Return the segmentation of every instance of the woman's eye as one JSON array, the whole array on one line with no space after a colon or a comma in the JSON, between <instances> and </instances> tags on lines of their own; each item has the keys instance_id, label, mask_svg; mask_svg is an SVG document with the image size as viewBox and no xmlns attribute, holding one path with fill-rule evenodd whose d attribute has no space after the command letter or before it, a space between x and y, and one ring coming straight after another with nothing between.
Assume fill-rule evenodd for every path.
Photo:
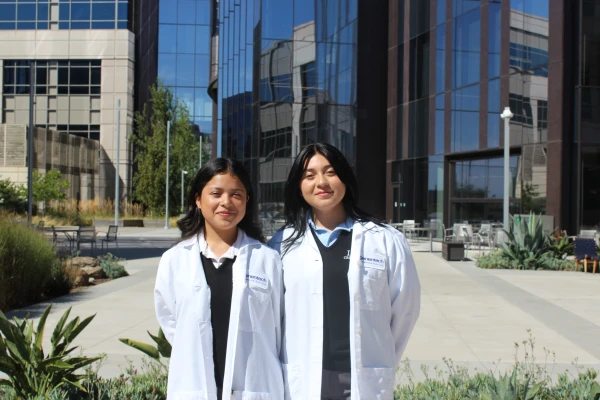
<instances>
[{"instance_id":1,"label":"woman's eye","mask_svg":"<svg viewBox=\"0 0 600 400\"><path fill-rule=\"evenodd\" d=\"M334 170L329 170L328 172L327 170L327 175L328 175L332 176L336 174Z\"/></svg>"},{"instance_id":2,"label":"woman's eye","mask_svg":"<svg viewBox=\"0 0 600 400\"><path fill-rule=\"evenodd\" d=\"M305 179L310 179L314 178L314 175L310 174L306 175L305 174Z\"/></svg>"},{"instance_id":3,"label":"woman's eye","mask_svg":"<svg viewBox=\"0 0 600 400\"><path fill-rule=\"evenodd\" d=\"M234 192L233 197L238 198L242 198L241 194L239 193L235 193Z\"/></svg>"}]
</instances>

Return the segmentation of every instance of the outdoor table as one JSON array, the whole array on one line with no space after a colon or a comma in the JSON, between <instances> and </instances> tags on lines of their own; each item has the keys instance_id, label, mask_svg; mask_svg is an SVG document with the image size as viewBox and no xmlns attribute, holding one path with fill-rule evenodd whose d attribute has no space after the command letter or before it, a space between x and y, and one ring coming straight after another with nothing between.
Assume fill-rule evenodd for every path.
<instances>
[{"instance_id":1,"label":"outdoor table","mask_svg":"<svg viewBox=\"0 0 600 400\"><path fill-rule=\"evenodd\" d=\"M54 230L57 233L63 233L68 240L70 244L70 248L71 248L71 244L73 241L77 242L77 250L80 250L80 245L78 239L77 241L77 236L79 233L79 227L55 227Z\"/></svg>"}]
</instances>

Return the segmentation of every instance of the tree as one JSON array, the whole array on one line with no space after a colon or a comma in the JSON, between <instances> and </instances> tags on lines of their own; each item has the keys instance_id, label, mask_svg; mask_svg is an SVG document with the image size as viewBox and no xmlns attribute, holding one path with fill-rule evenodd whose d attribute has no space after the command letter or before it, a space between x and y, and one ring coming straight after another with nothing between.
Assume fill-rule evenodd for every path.
<instances>
[{"instance_id":1,"label":"tree","mask_svg":"<svg viewBox=\"0 0 600 400\"><path fill-rule=\"evenodd\" d=\"M181 169L189 172L186 188L190 187L190 178L198 168L198 141L195 137L190 122L189 111L184 103L174 97L170 89L158 82L150 88L150 101L144 105L143 110L135 114L135 128L130 139L134 146L135 156L134 160L136 168L133 178L133 199L139 202L148 209L158 213L164 213L166 201L165 192L166 170L166 147L167 121L171 120L170 139L169 198L170 206L170 214L177 214L179 210L181 185Z\"/></svg>"},{"instance_id":2,"label":"tree","mask_svg":"<svg viewBox=\"0 0 600 400\"><path fill-rule=\"evenodd\" d=\"M22 185L18 185L10 181L10 179L3 180L0 180L0 209L18 213L23 213L27 210L27 205L26 196L27 198L26 188Z\"/></svg>"},{"instance_id":3,"label":"tree","mask_svg":"<svg viewBox=\"0 0 600 400\"><path fill-rule=\"evenodd\" d=\"M545 197L539 197L540 193L537 190L539 186L534 184L529 183L525 183L522 188L521 205L522 203L522 213L545 213Z\"/></svg>"},{"instance_id":4,"label":"tree","mask_svg":"<svg viewBox=\"0 0 600 400\"><path fill-rule=\"evenodd\" d=\"M59 170L54 169L48 171L44 176L37 171L33 171L33 176L32 187L34 200L38 202L43 202L45 211L47 201L59 200L64 200L66 197L65 191L71 186L67 179L62 179L62 176Z\"/></svg>"}]
</instances>

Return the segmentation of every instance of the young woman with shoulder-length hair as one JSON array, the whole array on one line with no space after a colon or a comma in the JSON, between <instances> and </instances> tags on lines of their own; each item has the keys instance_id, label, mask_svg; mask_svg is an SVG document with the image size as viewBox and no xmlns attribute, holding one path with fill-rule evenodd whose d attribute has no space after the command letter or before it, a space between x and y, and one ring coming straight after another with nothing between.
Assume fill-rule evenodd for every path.
<instances>
[{"instance_id":1,"label":"young woman with shoulder-length hair","mask_svg":"<svg viewBox=\"0 0 600 400\"><path fill-rule=\"evenodd\" d=\"M275 234L269 244L281 253L284 271L286 321L282 357L284 372L286 399L349 399L356 400L393 399L395 372L420 312L420 285L409 245L402 234L367 214L358 207L358 186L352 169L340 151L326 142L306 146L295 159L286 184L284 210L287 225Z\"/></svg>"},{"instance_id":2,"label":"young woman with shoulder-length hair","mask_svg":"<svg viewBox=\"0 0 600 400\"><path fill-rule=\"evenodd\" d=\"M167 339L172 345L168 381L168 400L218 400L222 399L275 400L283 398L283 377L279 357L281 345L281 323L283 316L283 292L282 267L279 255L263 243L264 239L254 213L254 195L247 171L239 162L224 158L216 158L204 165L193 180L187 200L187 213L178 223L182 239L162 256L158 270L154 294L157 318Z\"/></svg>"}]
</instances>

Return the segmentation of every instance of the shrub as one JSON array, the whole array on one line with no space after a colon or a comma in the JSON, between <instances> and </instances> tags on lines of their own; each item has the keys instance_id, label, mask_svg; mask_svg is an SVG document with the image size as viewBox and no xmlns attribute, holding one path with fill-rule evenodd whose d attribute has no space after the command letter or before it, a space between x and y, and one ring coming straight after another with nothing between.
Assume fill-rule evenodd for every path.
<instances>
[{"instance_id":1,"label":"shrub","mask_svg":"<svg viewBox=\"0 0 600 400\"><path fill-rule=\"evenodd\" d=\"M558 259L562 259L567 257L573 255L574 246L573 242L569 240L565 234L561 233L556 235L550 236L548 238L547 246L547 250L552 253L553 257Z\"/></svg>"},{"instance_id":2,"label":"shrub","mask_svg":"<svg viewBox=\"0 0 600 400\"><path fill-rule=\"evenodd\" d=\"M70 385L85 391L79 382L83 378L76 371L93 363L103 357L72 357L68 355L78 348L70 346L73 341L93 319L95 315L89 317L80 322L79 317L67 322L71 308L64 313L58 322L51 336L51 348L49 352L45 352L42 346L46 320L52 306L48 306L42 315L34 331L33 321L27 319L21 320L17 318L10 322L1 311L0 314L0 371L7 375L8 379L0 380L0 384L12 388L17 395L24 398L29 398L37 396L46 396L55 389Z\"/></svg>"},{"instance_id":3,"label":"shrub","mask_svg":"<svg viewBox=\"0 0 600 400\"><path fill-rule=\"evenodd\" d=\"M129 276L124 266L120 263L125 260L124 259L116 257L110 253L106 254L107 255L97 257L100 261L100 265L103 269L108 277L112 279L116 279L125 276Z\"/></svg>"},{"instance_id":4,"label":"shrub","mask_svg":"<svg viewBox=\"0 0 600 400\"><path fill-rule=\"evenodd\" d=\"M58 262L53 248L43 236L21 224L13 223L6 219L0 218L0 310L7 310L37 302L41 297L48 283L52 279L53 270Z\"/></svg>"},{"instance_id":5,"label":"shrub","mask_svg":"<svg viewBox=\"0 0 600 400\"><path fill-rule=\"evenodd\" d=\"M504 231L507 236L507 242L502 244L501 254L506 258L517 262L521 269L538 269L540 266L540 257L547 251L546 246L546 236L543 231L542 220L531 213L529 219L512 220L512 228L511 232Z\"/></svg>"},{"instance_id":6,"label":"shrub","mask_svg":"<svg viewBox=\"0 0 600 400\"><path fill-rule=\"evenodd\" d=\"M172 348L171 344L167 341L161 328L160 327L157 336L154 335L147 331L148 334L156 344L156 346L149 344L125 338L119 338L120 341L125 344L140 351L155 360L163 366L166 366L162 361L161 357L167 358L171 357Z\"/></svg>"},{"instance_id":7,"label":"shrub","mask_svg":"<svg viewBox=\"0 0 600 400\"><path fill-rule=\"evenodd\" d=\"M476 259L476 263L479 268L488 269L524 269L517 260L505 257L507 256L501 251L496 252L481 256ZM563 271L575 271L577 268L574 260L555 258L552 253L546 253L541 255L535 264L536 269Z\"/></svg>"}]
</instances>

